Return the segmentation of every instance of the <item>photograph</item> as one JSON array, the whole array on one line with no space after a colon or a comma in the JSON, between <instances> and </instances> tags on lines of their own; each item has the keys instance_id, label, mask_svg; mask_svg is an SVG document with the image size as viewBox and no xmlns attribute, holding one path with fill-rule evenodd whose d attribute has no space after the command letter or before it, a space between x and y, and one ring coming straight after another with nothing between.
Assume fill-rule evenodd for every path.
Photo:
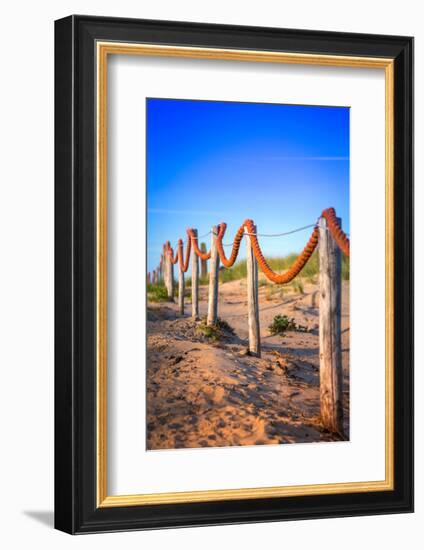
<instances>
[{"instance_id":1,"label":"photograph","mask_svg":"<svg viewBox=\"0 0 424 550\"><path fill-rule=\"evenodd\" d=\"M67 14L55 20L54 230L54 528L72 534L152 530L269 522L339 518L414 512L413 201L413 138L414 40L410 22L402 28L400 13L391 27L376 9L364 23L363 10L353 10L348 23L333 10L305 22L306 10L290 21L261 8L266 19L244 17L229 8L213 23L169 12L150 19L148 13L120 16ZM16 256L33 266L31 251L39 252L39 241L28 249L32 233L22 230L24 246L16 247ZM40 214L34 203L20 199L20 206ZM30 194L43 192L30 176ZM29 269L13 270L18 283ZM329 549L327 526L319 537ZM41 395L36 386L27 384L37 399ZM316 520L309 545L316 543ZM40 204L52 204L40 194ZM42 369L29 370L39 378Z\"/></svg>"},{"instance_id":2,"label":"photograph","mask_svg":"<svg viewBox=\"0 0 424 550\"><path fill-rule=\"evenodd\" d=\"M350 266L349 258L350 106L303 105L148 97L146 101L146 392L146 447L148 451L310 443L330 443L349 440Z\"/></svg>"}]
</instances>

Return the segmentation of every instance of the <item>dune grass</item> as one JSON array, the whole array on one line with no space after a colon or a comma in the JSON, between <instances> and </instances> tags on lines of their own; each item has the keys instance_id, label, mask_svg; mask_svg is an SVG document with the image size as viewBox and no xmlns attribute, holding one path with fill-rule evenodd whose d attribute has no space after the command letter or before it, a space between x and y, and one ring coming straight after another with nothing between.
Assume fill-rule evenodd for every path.
<instances>
[{"instance_id":1,"label":"dune grass","mask_svg":"<svg viewBox=\"0 0 424 550\"><path fill-rule=\"evenodd\" d=\"M147 284L147 291L148 299L152 302L164 302L169 301L166 289L163 283L157 284Z\"/></svg>"},{"instance_id":2,"label":"dune grass","mask_svg":"<svg viewBox=\"0 0 424 550\"><path fill-rule=\"evenodd\" d=\"M209 274L206 274L208 275L202 276L199 275L199 284L200 286L209 284ZM185 280L185 287L187 288L191 288L191 286L192 282L191 277L186 277Z\"/></svg>"}]
</instances>

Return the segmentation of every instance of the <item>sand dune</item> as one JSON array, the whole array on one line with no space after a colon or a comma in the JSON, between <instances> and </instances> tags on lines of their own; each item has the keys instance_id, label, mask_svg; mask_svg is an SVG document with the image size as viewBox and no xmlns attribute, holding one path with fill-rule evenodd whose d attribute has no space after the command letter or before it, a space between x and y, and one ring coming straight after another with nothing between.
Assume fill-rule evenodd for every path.
<instances>
[{"instance_id":1,"label":"sand dune","mask_svg":"<svg viewBox=\"0 0 424 550\"><path fill-rule=\"evenodd\" d=\"M210 342L198 329L199 323L190 318L190 304L188 299L184 318L179 317L175 303L148 304L147 420L147 449L164 449L332 441L341 438L322 429L319 416L318 298L316 285L304 284L304 294L286 291L282 298L278 293L271 295L269 286L260 287L260 309L262 352L261 359L247 355L247 317L245 280L220 284L219 315L234 329L234 333L224 331L218 342ZM349 313L349 283L344 282L342 308L345 432L349 434ZM268 327L276 314L286 315L310 329L306 333L288 332L283 336L271 336ZM205 316L207 287L201 287L200 313Z\"/></svg>"}]
</instances>

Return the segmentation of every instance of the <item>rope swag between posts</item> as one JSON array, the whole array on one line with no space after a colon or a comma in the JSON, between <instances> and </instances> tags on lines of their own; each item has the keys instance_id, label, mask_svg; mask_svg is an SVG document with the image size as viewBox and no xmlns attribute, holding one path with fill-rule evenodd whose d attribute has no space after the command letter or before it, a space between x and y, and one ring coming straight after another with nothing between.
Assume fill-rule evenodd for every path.
<instances>
[{"instance_id":1,"label":"rope swag between posts","mask_svg":"<svg viewBox=\"0 0 424 550\"><path fill-rule=\"evenodd\" d=\"M231 254L227 258L222 241L226 232L227 224L223 222L218 227L218 233L216 237L216 244L220 260L224 267L231 268L236 261L243 236L249 237L251 242L255 257L261 270L270 281L276 284L286 284L292 281L301 271L312 255L318 243L318 227L316 223L308 241L303 250L289 270L281 275L271 269L264 256L259 243L257 234L254 230L254 222L248 219L244 221L238 230L233 241ZM178 249L176 255L168 240L163 247L164 256L168 255L172 264L179 264L183 273L187 272L189 265L191 246L199 259L203 261L211 260L211 252L202 252L198 245L199 237L194 236L193 229L189 228L187 232L188 237L186 252L184 261L184 245L181 238L178 242ZM349 239L338 223L334 208L328 208L322 212L322 216L327 222L328 229L342 252L349 257L350 247Z\"/></svg>"}]
</instances>

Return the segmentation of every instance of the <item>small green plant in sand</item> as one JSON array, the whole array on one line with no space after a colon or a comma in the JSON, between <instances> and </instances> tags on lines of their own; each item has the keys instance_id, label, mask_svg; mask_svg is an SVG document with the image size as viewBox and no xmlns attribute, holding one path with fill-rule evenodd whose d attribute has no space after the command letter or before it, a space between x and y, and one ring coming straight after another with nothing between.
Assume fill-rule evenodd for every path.
<instances>
[{"instance_id":1,"label":"small green plant in sand","mask_svg":"<svg viewBox=\"0 0 424 550\"><path fill-rule=\"evenodd\" d=\"M164 302L169 301L166 288L163 284L147 284L147 290L148 300L152 302Z\"/></svg>"},{"instance_id":2,"label":"small green plant in sand","mask_svg":"<svg viewBox=\"0 0 424 550\"><path fill-rule=\"evenodd\" d=\"M207 319L203 318L199 324L196 329L198 334L203 336L213 342L219 341L225 333L234 334L234 329L224 320L218 317L216 325L210 326L207 325Z\"/></svg>"},{"instance_id":3,"label":"small green plant in sand","mask_svg":"<svg viewBox=\"0 0 424 550\"><path fill-rule=\"evenodd\" d=\"M272 323L268 327L272 335L283 334L287 331L308 332L308 328L302 325L298 325L295 321L294 318L290 318L285 315L276 315L274 318Z\"/></svg>"}]
</instances>

